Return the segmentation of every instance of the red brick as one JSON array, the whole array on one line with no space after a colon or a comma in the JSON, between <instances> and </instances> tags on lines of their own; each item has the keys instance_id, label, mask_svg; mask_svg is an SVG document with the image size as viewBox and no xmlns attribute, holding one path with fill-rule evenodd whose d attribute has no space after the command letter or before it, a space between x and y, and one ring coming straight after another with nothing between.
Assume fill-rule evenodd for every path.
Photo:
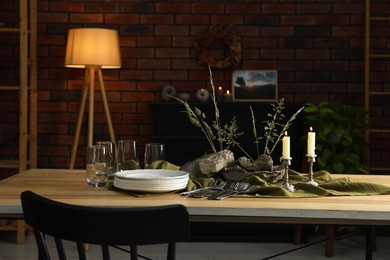
<instances>
[{"instance_id":1,"label":"red brick","mask_svg":"<svg viewBox=\"0 0 390 260\"><path fill-rule=\"evenodd\" d=\"M290 36L294 35L294 27L290 26L280 27L270 27L266 26L268 27L263 27L260 29L261 31L260 35L263 36L267 36L267 37L271 36L275 37Z\"/></svg>"},{"instance_id":2,"label":"red brick","mask_svg":"<svg viewBox=\"0 0 390 260\"><path fill-rule=\"evenodd\" d=\"M143 69L167 69L171 68L171 64L170 60L166 59L162 60L163 59L139 59L137 65L138 68Z\"/></svg>"},{"instance_id":3,"label":"red brick","mask_svg":"<svg viewBox=\"0 0 390 260\"><path fill-rule=\"evenodd\" d=\"M174 36L172 42L172 46L177 47L192 47L194 44L198 39L197 37L181 36Z\"/></svg>"},{"instance_id":4,"label":"red brick","mask_svg":"<svg viewBox=\"0 0 390 260\"><path fill-rule=\"evenodd\" d=\"M243 14L241 15L250 14L258 14L260 11L260 4L228 4L226 7L226 13L229 14Z\"/></svg>"},{"instance_id":5,"label":"red brick","mask_svg":"<svg viewBox=\"0 0 390 260\"><path fill-rule=\"evenodd\" d=\"M332 6L330 3L313 3L315 4L307 3L303 3L301 4L297 4L297 13L300 14L311 14L315 13L316 14L327 13L331 13L332 9L331 10Z\"/></svg>"},{"instance_id":6,"label":"red brick","mask_svg":"<svg viewBox=\"0 0 390 260\"><path fill-rule=\"evenodd\" d=\"M267 38L261 38L257 37L255 38L245 38L242 43L242 45L243 49L250 48L263 48L265 47L270 48L274 48L278 46L278 38L274 37L274 38L269 37Z\"/></svg>"},{"instance_id":7,"label":"red brick","mask_svg":"<svg viewBox=\"0 0 390 260\"><path fill-rule=\"evenodd\" d=\"M275 49L265 49L267 50L262 50L261 53L260 59L290 59L294 58L294 52L293 50L289 50L283 49L285 50Z\"/></svg>"},{"instance_id":8,"label":"red brick","mask_svg":"<svg viewBox=\"0 0 390 260\"><path fill-rule=\"evenodd\" d=\"M315 20L314 16L310 15L287 15L289 16L284 15L282 16L281 17L281 25L313 25Z\"/></svg>"},{"instance_id":9,"label":"red brick","mask_svg":"<svg viewBox=\"0 0 390 260\"><path fill-rule=\"evenodd\" d=\"M152 14L149 14L145 15L140 15L140 23L145 24L173 24L174 22L174 17L171 15L160 15Z\"/></svg>"},{"instance_id":10,"label":"red brick","mask_svg":"<svg viewBox=\"0 0 390 260\"><path fill-rule=\"evenodd\" d=\"M119 4L112 2L106 2L102 3L87 3L87 5L86 12L101 13L107 13L118 12L119 10Z\"/></svg>"},{"instance_id":11,"label":"red brick","mask_svg":"<svg viewBox=\"0 0 390 260\"><path fill-rule=\"evenodd\" d=\"M172 42L171 37L164 36L158 37L152 37L147 36L143 37L138 37L137 40L137 44L141 46L171 46L172 44Z\"/></svg>"},{"instance_id":12,"label":"red brick","mask_svg":"<svg viewBox=\"0 0 390 260\"><path fill-rule=\"evenodd\" d=\"M81 23L90 24L95 23L99 24L103 23L103 14L99 14L96 13L92 14L71 14L70 17L70 22L75 23Z\"/></svg>"},{"instance_id":13,"label":"red brick","mask_svg":"<svg viewBox=\"0 0 390 260\"><path fill-rule=\"evenodd\" d=\"M243 16L235 15L236 16L216 15L212 15L210 20L211 24L220 24L235 25L239 25L244 23L244 21Z\"/></svg>"},{"instance_id":14,"label":"red brick","mask_svg":"<svg viewBox=\"0 0 390 260\"><path fill-rule=\"evenodd\" d=\"M189 33L189 28L188 26L178 25L161 25L156 27L155 29L156 35L188 35Z\"/></svg>"},{"instance_id":15,"label":"red brick","mask_svg":"<svg viewBox=\"0 0 390 260\"><path fill-rule=\"evenodd\" d=\"M104 19L105 23L110 24L138 24L139 16L138 14L104 14Z\"/></svg>"},{"instance_id":16,"label":"red brick","mask_svg":"<svg viewBox=\"0 0 390 260\"><path fill-rule=\"evenodd\" d=\"M38 20L40 21L44 21L47 23L64 23L68 22L68 15L65 13L39 13L38 16Z\"/></svg>"},{"instance_id":17,"label":"red brick","mask_svg":"<svg viewBox=\"0 0 390 260\"><path fill-rule=\"evenodd\" d=\"M344 15L319 15L315 17L315 23L318 25L349 25L349 17Z\"/></svg>"},{"instance_id":18,"label":"red brick","mask_svg":"<svg viewBox=\"0 0 390 260\"><path fill-rule=\"evenodd\" d=\"M193 59L194 60L188 59L175 59L177 60L173 60L172 65L172 69L185 69L189 70L196 69L202 69L203 67L202 65L198 64L197 60Z\"/></svg>"},{"instance_id":19,"label":"red brick","mask_svg":"<svg viewBox=\"0 0 390 260\"><path fill-rule=\"evenodd\" d=\"M190 9L190 5L186 3L157 3L155 4L156 12L159 13L189 13Z\"/></svg>"},{"instance_id":20,"label":"red brick","mask_svg":"<svg viewBox=\"0 0 390 260\"><path fill-rule=\"evenodd\" d=\"M68 12L81 13L85 12L85 3L70 2L68 1L66 2L53 2L50 4L50 8L51 12Z\"/></svg>"},{"instance_id":21,"label":"red brick","mask_svg":"<svg viewBox=\"0 0 390 260\"><path fill-rule=\"evenodd\" d=\"M194 3L191 5L191 9L192 13L196 14L203 13L201 14L208 13L214 14L219 13L224 13L224 8L225 8L223 4L212 4L206 3L208 4L202 3Z\"/></svg>"},{"instance_id":22,"label":"red brick","mask_svg":"<svg viewBox=\"0 0 390 260\"><path fill-rule=\"evenodd\" d=\"M157 80L187 80L188 78L188 72L183 70L178 70L174 71L170 70L156 70L155 73L154 78Z\"/></svg>"},{"instance_id":23,"label":"red brick","mask_svg":"<svg viewBox=\"0 0 390 260\"><path fill-rule=\"evenodd\" d=\"M348 61L315 61L314 64L314 69L317 70L340 71L347 71L349 67Z\"/></svg>"},{"instance_id":24,"label":"red brick","mask_svg":"<svg viewBox=\"0 0 390 260\"><path fill-rule=\"evenodd\" d=\"M349 27L342 26L340 27L333 27L333 36L336 37L341 37L339 36L345 37L349 37L354 36L358 37L363 35L363 28L359 27L355 27L347 26Z\"/></svg>"},{"instance_id":25,"label":"red brick","mask_svg":"<svg viewBox=\"0 0 390 260\"><path fill-rule=\"evenodd\" d=\"M297 59L329 59L330 55L330 51L328 50L322 50L304 49L298 49L300 50L296 50L296 55Z\"/></svg>"},{"instance_id":26,"label":"red brick","mask_svg":"<svg viewBox=\"0 0 390 260\"><path fill-rule=\"evenodd\" d=\"M187 24L191 25L196 24L209 24L209 17L206 15L177 15L175 20L177 25L178 23L179 25L183 24Z\"/></svg>"},{"instance_id":27,"label":"red brick","mask_svg":"<svg viewBox=\"0 0 390 260\"><path fill-rule=\"evenodd\" d=\"M190 55L189 50L186 48L156 48L155 53L156 51L156 57L161 58L188 58Z\"/></svg>"},{"instance_id":28,"label":"red brick","mask_svg":"<svg viewBox=\"0 0 390 260\"><path fill-rule=\"evenodd\" d=\"M294 13L296 10L296 6L293 4L263 4L262 7L262 13L267 14L283 14Z\"/></svg>"}]
</instances>

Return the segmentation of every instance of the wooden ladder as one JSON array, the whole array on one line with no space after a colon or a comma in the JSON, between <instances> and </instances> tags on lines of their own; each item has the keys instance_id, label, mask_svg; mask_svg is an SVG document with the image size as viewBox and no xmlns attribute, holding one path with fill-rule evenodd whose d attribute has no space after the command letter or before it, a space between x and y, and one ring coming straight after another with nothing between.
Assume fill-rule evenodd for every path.
<instances>
[{"instance_id":1,"label":"wooden ladder","mask_svg":"<svg viewBox=\"0 0 390 260\"><path fill-rule=\"evenodd\" d=\"M0 86L0 91L17 91L19 95L19 152L17 160L10 159L4 160L0 160L0 168L15 168L20 172L24 171L28 168L37 168L37 38L37 0L19 0L19 13L20 19L17 27L0 27L0 33L5 34L19 34L19 57L20 69L19 85L15 86ZM25 239L26 226L23 220L10 221L6 220L5 224L0 225L0 231L16 231L17 235L16 240L16 244L23 244Z\"/></svg>"}]
</instances>

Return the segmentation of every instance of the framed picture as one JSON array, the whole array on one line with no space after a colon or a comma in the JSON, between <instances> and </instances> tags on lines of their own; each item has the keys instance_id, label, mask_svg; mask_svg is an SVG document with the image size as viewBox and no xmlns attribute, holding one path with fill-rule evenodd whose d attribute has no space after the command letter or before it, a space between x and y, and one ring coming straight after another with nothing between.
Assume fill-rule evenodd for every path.
<instances>
[{"instance_id":1,"label":"framed picture","mask_svg":"<svg viewBox=\"0 0 390 260\"><path fill-rule=\"evenodd\" d=\"M276 101L278 99L277 92L277 70L264 71L266 70L235 70L232 75L232 89L233 101L272 102Z\"/></svg>"}]
</instances>

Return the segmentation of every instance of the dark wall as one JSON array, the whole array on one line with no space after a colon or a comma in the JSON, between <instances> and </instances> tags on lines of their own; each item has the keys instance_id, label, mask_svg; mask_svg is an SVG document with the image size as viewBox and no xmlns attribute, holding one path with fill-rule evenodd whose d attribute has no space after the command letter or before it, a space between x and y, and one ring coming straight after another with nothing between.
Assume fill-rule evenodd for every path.
<instances>
[{"instance_id":1,"label":"dark wall","mask_svg":"<svg viewBox=\"0 0 390 260\"><path fill-rule=\"evenodd\" d=\"M64 68L64 56L67 33L70 28L85 27L105 27L119 30L123 66L121 69L103 71L115 132L118 137L136 139L143 143L150 141L152 136L152 117L147 103L161 101L161 88L166 85L174 85L178 92L190 92L194 101L194 92L201 88L210 88L207 66L198 63L198 56L194 48L200 34L204 33L212 24L230 24L241 38L242 49L240 62L235 69L252 70L278 70L278 94L289 103L318 102L328 100L334 100L363 105L364 25L364 2L351 0L339 1L319 0L295 1L247 1L242 0L226 1L93 1L50 1L38 0L39 131L39 167L66 167L74 133L84 73L82 70ZM8 154L17 154L17 147L12 149L17 141L17 95L9 93L0 96L0 106L7 114L2 114L1 127L1 142ZM10 38L11 45L1 35L0 66L0 82L12 83L17 77L17 38ZM100 96L97 92L95 124L95 140L109 139ZM11 24L18 20L16 1L4 1L0 3L0 22ZM229 90L233 68L215 69L213 71L215 84ZM222 42L215 41L212 55L217 59L223 59L229 55L227 46ZM82 130L82 135L76 166L82 168L87 128L85 123Z\"/></svg>"}]
</instances>

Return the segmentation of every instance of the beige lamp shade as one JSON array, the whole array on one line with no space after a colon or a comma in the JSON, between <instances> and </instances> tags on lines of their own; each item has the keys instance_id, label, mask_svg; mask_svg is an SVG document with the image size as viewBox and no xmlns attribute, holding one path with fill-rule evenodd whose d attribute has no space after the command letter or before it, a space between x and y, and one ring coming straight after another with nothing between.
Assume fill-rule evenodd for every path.
<instances>
[{"instance_id":1,"label":"beige lamp shade","mask_svg":"<svg viewBox=\"0 0 390 260\"><path fill-rule=\"evenodd\" d=\"M113 69L121 67L121 60L120 55L118 34L116 30L97 28L81 28L77 29L73 29L69 30L68 35L65 59L65 66L73 68L84 68L90 66L100 66L104 69Z\"/></svg>"}]
</instances>

